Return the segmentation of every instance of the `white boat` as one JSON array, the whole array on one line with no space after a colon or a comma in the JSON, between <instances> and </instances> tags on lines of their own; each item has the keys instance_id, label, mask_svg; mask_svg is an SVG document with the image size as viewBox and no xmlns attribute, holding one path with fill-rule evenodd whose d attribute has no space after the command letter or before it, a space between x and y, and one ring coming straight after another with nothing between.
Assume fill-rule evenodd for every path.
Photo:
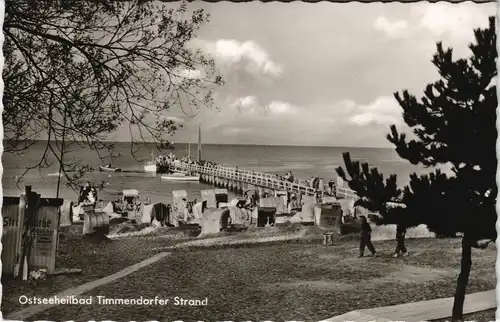
<instances>
[{"instance_id":1,"label":"white boat","mask_svg":"<svg viewBox=\"0 0 500 322\"><path fill-rule=\"evenodd\" d=\"M113 162L113 152L112 148L110 148L109 155L109 164L107 165L103 165L99 166L99 171L104 172L120 172L123 170L120 168L112 166Z\"/></svg>"},{"instance_id":2,"label":"white boat","mask_svg":"<svg viewBox=\"0 0 500 322\"><path fill-rule=\"evenodd\" d=\"M200 175L188 175L184 173L177 172L172 174L162 175L161 178L162 180L175 181L194 181L199 182L200 178Z\"/></svg>"},{"instance_id":3,"label":"white boat","mask_svg":"<svg viewBox=\"0 0 500 322\"><path fill-rule=\"evenodd\" d=\"M144 165L144 171L147 172L156 173L157 171L157 166L155 162L149 161Z\"/></svg>"},{"instance_id":4,"label":"white boat","mask_svg":"<svg viewBox=\"0 0 500 322\"><path fill-rule=\"evenodd\" d=\"M99 166L99 171L104 172L121 172L121 168L111 167L113 166L108 165L106 166Z\"/></svg>"},{"instance_id":5,"label":"white boat","mask_svg":"<svg viewBox=\"0 0 500 322\"><path fill-rule=\"evenodd\" d=\"M151 153L152 159L151 161L147 161L144 166L144 170L145 172L156 173L157 171L157 166L156 161L154 155L154 151Z\"/></svg>"}]
</instances>

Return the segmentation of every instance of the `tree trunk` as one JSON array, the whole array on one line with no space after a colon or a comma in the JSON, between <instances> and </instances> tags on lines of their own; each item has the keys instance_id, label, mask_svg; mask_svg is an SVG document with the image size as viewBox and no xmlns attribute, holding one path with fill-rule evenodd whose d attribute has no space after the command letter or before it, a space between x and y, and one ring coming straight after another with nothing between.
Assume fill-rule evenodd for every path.
<instances>
[{"instance_id":1,"label":"tree trunk","mask_svg":"<svg viewBox=\"0 0 500 322\"><path fill-rule=\"evenodd\" d=\"M465 232L462 241L462 252L460 272L457 280L457 284L455 293L454 298L454 302L452 312L452 322L458 322L463 321L463 307L466 293L466 289L469 279L472 263L471 255L472 251L472 243L468 235Z\"/></svg>"}]
</instances>

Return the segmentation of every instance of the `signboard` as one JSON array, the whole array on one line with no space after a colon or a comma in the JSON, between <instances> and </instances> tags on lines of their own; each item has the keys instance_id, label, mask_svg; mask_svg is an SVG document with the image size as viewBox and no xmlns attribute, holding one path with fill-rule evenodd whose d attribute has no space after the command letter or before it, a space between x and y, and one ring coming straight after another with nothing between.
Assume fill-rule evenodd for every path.
<instances>
[{"instance_id":1,"label":"signboard","mask_svg":"<svg viewBox=\"0 0 500 322\"><path fill-rule=\"evenodd\" d=\"M55 268L55 262L57 246L58 223L59 211L59 207L44 205L40 206L36 214L36 218L34 226L32 230L35 236L29 260L30 267L34 269L39 268L47 268L48 272L52 272Z\"/></svg>"},{"instance_id":2,"label":"signboard","mask_svg":"<svg viewBox=\"0 0 500 322\"><path fill-rule=\"evenodd\" d=\"M14 274L14 268L19 259L21 248L22 235L21 231L24 218L24 210L25 200L23 196L19 197L4 197L3 201L2 210L3 229L2 234L2 251L1 255L2 265L2 272L9 274Z\"/></svg>"},{"instance_id":3,"label":"signboard","mask_svg":"<svg viewBox=\"0 0 500 322\"><path fill-rule=\"evenodd\" d=\"M35 215L34 227L32 229L32 234L34 238L30 256L28 262L30 270L41 268L46 268L49 273L55 270L55 266L59 220L59 209L63 201L60 199L47 199L45 198L40 200L40 205ZM26 199L23 194L19 197L4 197L2 208L3 229L2 236L2 243L3 247L2 256L2 271L8 274L13 274L16 264L21 262L22 247L23 245L22 237L24 229L24 222Z\"/></svg>"}]
</instances>

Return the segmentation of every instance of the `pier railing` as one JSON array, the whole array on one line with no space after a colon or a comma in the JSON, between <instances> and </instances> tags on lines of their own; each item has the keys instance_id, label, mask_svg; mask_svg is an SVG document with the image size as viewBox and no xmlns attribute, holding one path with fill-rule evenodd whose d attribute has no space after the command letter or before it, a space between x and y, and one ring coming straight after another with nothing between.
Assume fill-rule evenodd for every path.
<instances>
[{"instance_id":1,"label":"pier railing","mask_svg":"<svg viewBox=\"0 0 500 322\"><path fill-rule=\"evenodd\" d=\"M215 167L199 166L201 165L174 162L170 165L180 170L197 172L198 173L227 179L255 185L272 189L289 191L309 195L315 195L318 191L318 190L306 184L305 180L298 180L298 183L283 180L278 176L266 173L220 166ZM355 191L347 188L337 187L337 196L353 199L357 198Z\"/></svg>"}]
</instances>

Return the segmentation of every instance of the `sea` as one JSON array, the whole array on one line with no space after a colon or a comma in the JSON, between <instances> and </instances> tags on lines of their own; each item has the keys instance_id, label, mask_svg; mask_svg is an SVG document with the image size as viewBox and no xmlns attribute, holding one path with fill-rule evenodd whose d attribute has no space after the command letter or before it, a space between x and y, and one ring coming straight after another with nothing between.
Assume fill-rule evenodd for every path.
<instances>
[{"instance_id":1,"label":"sea","mask_svg":"<svg viewBox=\"0 0 500 322\"><path fill-rule=\"evenodd\" d=\"M362 162L368 162L370 166L377 167L386 178L391 174L397 174L399 186L405 186L409 181L409 175L415 172L419 174L428 172L433 170L413 165L399 157L393 148L326 147L248 145L203 144L202 158L226 166L255 171L283 175L290 170L297 179L309 179L313 176L322 177L326 182L331 179L336 180L335 167L344 166L342 153L350 152L352 159ZM173 150L157 151L154 144L142 144L131 147L130 143L114 142L113 166L122 168L122 172L113 173L99 172L98 166L109 163L108 152L101 151L102 160L96 152L86 147L71 147L72 151L64 156L65 160L76 161L96 169L85 175L84 180L93 183L103 183L103 188L99 193L98 198L107 201L116 200L123 189L138 189L142 199L149 198L154 202L171 203L173 190L187 190L189 200L200 199L202 190L211 189L210 185L194 182L168 182L162 181L159 174L144 173L143 168L145 162L151 160L153 155L173 153L180 157L187 155L189 150L186 144L176 143ZM26 169L36 166L40 161L47 144L47 141L38 141L22 154L3 153L2 158L3 171L2 182L4 196L18 196L23 193L26 185L31 185L33 190L45 198L55 198L57 194L58 166L55 157L47 157L46 165L29 170L22 176ZM65 185L65 179L61 179L60 198L76 201L78 193ZM191 148L192 157L196 158L196 143ZM230 199L236 196L230 193Z\"/></svg>"}]
</instances>

